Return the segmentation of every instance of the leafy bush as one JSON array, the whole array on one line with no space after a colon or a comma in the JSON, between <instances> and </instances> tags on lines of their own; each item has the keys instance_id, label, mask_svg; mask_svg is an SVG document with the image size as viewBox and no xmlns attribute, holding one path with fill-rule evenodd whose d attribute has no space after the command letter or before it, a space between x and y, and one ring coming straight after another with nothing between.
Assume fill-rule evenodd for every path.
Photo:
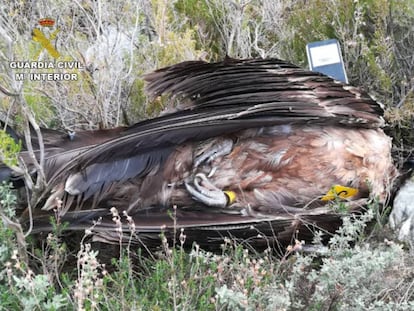
<instances>
[{"instance_id":1,"label":"leafy bush","mask_svg":"<svg viewBox=\"0 0 414 311\"><path fill-rule=\"evenodd\" d=\"M5 130L0 130L0 161L11 167L19 165L18 164L18 160L17 156L21 149L21 142L16 143L13 139L13 138L8 135Z\"/></svg>"}]
</instances>

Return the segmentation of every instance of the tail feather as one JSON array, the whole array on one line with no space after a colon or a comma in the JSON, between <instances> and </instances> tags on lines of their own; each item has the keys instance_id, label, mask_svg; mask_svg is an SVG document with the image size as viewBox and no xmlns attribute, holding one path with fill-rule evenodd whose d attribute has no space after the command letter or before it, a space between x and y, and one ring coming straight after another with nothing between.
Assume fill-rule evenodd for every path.
<instances>
[{"instance_id":1,"label":"tail feather","mask_svg":"<svg viewBox=\"0 0 414 311\"><path fill-rule=\"evenodd\" d=\"M344 214L335 212L329 206L301 212L300 214L285 214L261 217L229 214L221 213L217 210L194 210L159 208L153 208L139 211L132 215L127 216L120 212L119 218L114 217L107 209L81 210L66 213L59 221L67 231L84 231L92 235L94 241L112 244L131 244L151 249L158 248L161 244L161 236L165 237L169 243L179 245L182 240L189 247L195 243L206 249L219 250L226 240L230 239L239 243L253 245L258 249L270 247L284 251L286 246L291 244L298 240L311 241L316 231L321 231L327 240L340 225ZM53 229L49 219L51 214L45 212L34 217L33 234L50 231ZM355 212L359 210L362 202L357 202L351 209Z\"/></svg>"}]
</instances>

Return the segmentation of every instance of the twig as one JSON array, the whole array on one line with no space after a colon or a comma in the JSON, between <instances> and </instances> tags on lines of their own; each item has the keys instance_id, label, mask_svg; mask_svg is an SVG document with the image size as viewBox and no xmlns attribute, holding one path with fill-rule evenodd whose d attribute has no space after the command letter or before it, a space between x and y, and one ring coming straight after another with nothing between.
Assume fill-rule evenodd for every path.
<instances>
[{"instance_id":1,"label":"twig","mask_svg":"<svg viewBox=\"0 0 414 311\"><path fill-rule=\"evenodd\" d=\"M396 106L398 108L400 108L403 104L407 98L407 97L413 93L414 89L414 84L413 84L410 89L405 95L399 102Z\"/></svg>"},{"instance_id":2,"label":"twig","mask_svg":"<svg viewBox=\"0 0 414 311\"><path fill-rule=\"evenodd\" d=\"M26 118L27 122L26 126L24 130L25 140L29 155L32 160L32 162L35 167L38 174L36 182L36 187L35 185L36 190L44 188L46 184L46 178L44 172L44 144L42 134L38 125L28 108L26 103L22 97L23 96L19 96L20 101L23 111L24 115ZM30 130L30 124L36 133L38 139L39 145L39 160L37 160L32 144ZM37 197L34 194L33 198Z\"/></svg>"},{"instance_id":3,"label":"twig","mask_svg":"<svg viewBox=\"0 0 414 311\"><path fill-rule=\"evenodd\" d=\"M21 225L17 222L12 221L12 220L1 212L0 213L0 217L6 227L10 229L15 233L16 237L17 244L19 245L19 249L18 249L20 257L28 264L28 260L26 252L26 245L25 236L22 229Z\"/></svg>"},{"instance_id":4,"label":"twig","mask_svg":"<svg viewBox=\"0 0 414 311\"><path fill-rule=\"evenodd\" d=\"M20 95L15 93L14 93L10 91L4 87L0 84L0 91L7 96L16 97Z\"/></svg>"}]
</instances>

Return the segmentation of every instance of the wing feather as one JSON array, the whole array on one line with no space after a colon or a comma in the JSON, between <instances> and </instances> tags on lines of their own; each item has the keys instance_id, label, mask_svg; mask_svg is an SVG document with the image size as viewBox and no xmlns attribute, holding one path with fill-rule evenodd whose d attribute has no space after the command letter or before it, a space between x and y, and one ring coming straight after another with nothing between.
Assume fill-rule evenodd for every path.
<instances>
[{"instance_id":1,"label":"wing feather","mask_svg":"<svg viewBox=\"0 0 414 311\"><path fill-rule=\"evenodd\" d=\"M340 103L353 108L348 115L331 116L333 122L337 116L341 119L341 123L346 123L343 117L347 117L358 125L352 112L365 111L363 123L374 127L383 125L382 115L383 111L381 107L365 93L358 89L334 80L321 74L305 70L288 63L275 59L268 60L234 60L211 64L199 61L188 62L161 69L145 77L148 83L147 90L153 97L165 94L170 94L174 97L183 97L192 101L193 106L208 106L212 107L242 104L248 99L250 104L278 101L279 102L300 101L311 110L320 106L327 111L339 101L345 99L349 100ZM316 117L321 110L316 110Z\"/></svg>"}]
</instances>

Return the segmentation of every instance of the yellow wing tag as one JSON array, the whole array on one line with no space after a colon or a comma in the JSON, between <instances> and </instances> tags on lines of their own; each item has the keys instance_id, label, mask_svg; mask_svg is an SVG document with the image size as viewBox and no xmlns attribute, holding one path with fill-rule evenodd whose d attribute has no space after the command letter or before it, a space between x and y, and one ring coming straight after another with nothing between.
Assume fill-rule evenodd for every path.
<instances>
[{"instance_id":1,"label":"yellow wing tag","mask_svg":"<svg viewBox=\"0 0 414 311\"><path fill-rule=\"evenodd\" d=\"M333 200L338 197L343 199L348 198L355 196L358 192L358 189L339 185L334 185L327 193L326 195L321 198L322 201L326 201Z\"/></svg>"}]
</instances>

